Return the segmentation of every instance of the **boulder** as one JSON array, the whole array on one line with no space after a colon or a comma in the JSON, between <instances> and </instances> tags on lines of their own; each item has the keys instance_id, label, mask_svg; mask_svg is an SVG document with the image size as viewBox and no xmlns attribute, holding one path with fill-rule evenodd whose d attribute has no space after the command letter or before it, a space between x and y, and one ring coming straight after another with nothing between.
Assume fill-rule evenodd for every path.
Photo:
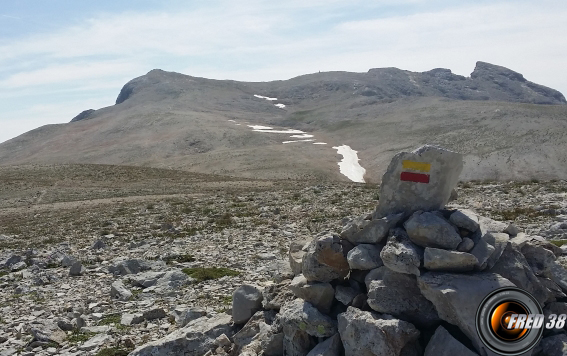
<instances>
[{"instance_id":1,"label":"boulder","mask_svg":"<svg viewBox=\"0 0 567 356\"><path fill-rule=\"evenodd\" d=\"M348 263L351 269L362 270L370 270L379 267L383 265L382 261L380 257L380 249L376 245L368 244L359 244L347 253L347 257Z\"/></svg>"},{"instance_id":2,"label":"boulder","mask_svg":"<svg viewBox=\"0 0 567 356\"><path fill-rule=\"evenodd\" d=\"M336 321L318 311L312 304L301 299L297 299L287 303L280 309L280 316L282 325L290 325L303 331L312 336L319 337L328 337L334 335L337 331Z\"/></svg>"},{"instance_id":3,"label":"boulder","mask_svg":"<svg viewBox=\"0 0 567 356\"><path fill-rule=\"evenodd\" d=\"M282 305L286 302L294 299L294 294L289 288L290 282L291 281L287 280L277 284L273 284L265 287L262 292L263 298L262 303L262 307L267 310L274 310L279 311Z\"/></svg>"},{"instance_id":4,"label":"boulder","mask_svg":"<svg viewBox=\"0 0 567 356\"><path fill-rule=\"evenodd\" d=\"M542 349L542 355L549 356L567 356L567 335L563 334L558 334L560 335L555 335L544 338L541 340L540 345Z\"/></svg>"},{"instance_id":5,"label":"boulder","mask_svg":"<svg viewBox=\"0 0 567 356\"><path fill-rule=\"evenodd\" d=\"M394 227L402 219L404 214L392 214L380 219L375 219L370 221L360 230L352 234L345 234L350 242L356 245L361 244L374 244L381 243L388 234L389 230Z\"/></svg>"},{"instance_id":6,"label":"boulder","mask_svg":"<svg viewBox=\"0 0 567 356\"><path fill-rule=\"evenodd\" d=\"M344 253L339 237L335 235L322 235L312 241L303 258L302 270L303 274L308 281L330 282L335 279L344 278L349 274L349 265Z\"/></svg>"},{"instance_id":7,"label":"boulder","mask_svg":"<svg viewBox=\"0 0 567 356\"><path fill-rule=\"evenodd\" d=\"M512 282L518 287L528 291L541 304L555 299L553 293L541 283L539 279L536 277L525 258L518 250L514 248L512 244L508 243L497 263L490 269L490 272L498 274Z\"/></svg>"},{"instance_id":8,"label":"boulder","mask_svg":"<svg viewBox=\"0 0 567 356\"><path fill-rule=\"evenodd\" d=\"M149 270L156 267L165 267L165 263L161 262L153 262L140 259L128 259L121 257L114 260L108 269L111 274L121 275L134 274Z\"/></svg>"},{"instance_id":9,"label":"boulder","mask_svg":"<svg viewBox=\"0 0 567 356\"><path fill-rule=\"evenodd\" d=\"M341 339L338 333L324 341L320 343L307 354L307 356L340 356L342 353L342 348L343 350Z\"/></svg>"},{"instance_id":10,"label":"boulder","mask_svg":"<svg viewBox=\"0 0 567 356\"><path fill-rule=\"evenodd\" d=\"M76 262L70 267L69 272L69 276L78 276L83 275L86 271L85 267L80 263L82 262Z\"/></svg>"},{"instance_id":11,"label":"boulder","mask_svg":"<svg viewBox=\"0 0 567 356\"><path fill-rule=\"evenodd\" d=\"M356 308L348 307L347 311L338 315L338 326L340 335L345 351L345 355L366 355L387 356L400 355L402 349L409 343L419 339L420 333L412 324L392 317L388 315L382 315L366 311L362 311Z\"/></svg>"},{"instance_id":12,"label":"boulder","mask_svg":"<svg viewBox=\"0 0 567 356\"><path fill-rule=\"evenodd\" d=\"M479 226L479 219L477 214L470 210L464 209L458 209L449 216L449 221L456 226L467 230L471 232L478 230Z\"/></svg>"},{"instance_id":13,"label":"boulder","mask_svg":"<svg viewBox=\"0 0 567 356\"><path fill-rule=\"evenodd\" d=\"M129 356L179 355L196 356L200 356L205 354L216 347L215 339L224 334L230 337L234 334L233 328L231 325L231 316L226 314L220 314L210 318L206 317L202 317L193 321L184 327L173 332L158 340L150 342L138 347L129 354Z\"/></svg>"},{"instance_id":14,"label":"boulder","mask_svg":"<svg viewBox=\"0 0 567 356\"><path fill-rule=\"evenodd\" d=\"M263 298L261 289L257 286L244 284L238 287L233 294L232 307L232 315L235 324L242 324L247 322L256 312L262 308L262 300Z\"/></svg>"},{"instance_id":15,"label":"boulder","mask_svg":"<svg viewBox=\"0 0 567 356\"><path fill-rule=\"evenodd\" d=\"M329 313L335 295L335 291L331 284L329 283L308 282L306 278L302 274L293 279L288 288L294 293L294 295L314 305L317 309L323 313Z\"/></svg>"},{"instance_id":16,"label":"boulder","mask_svg":"<svg viewBox=\"0 0 567 356\"><path fill-rule=\"evenodd\" d=\"M295 276L302 273L302 265L303 257L305 253L304 247L310 242L305 240L301 240L299 241L294 241L290 243L289 252L289 259L290 267Z\"/></svg>"},{"instance_id":17,"label":"boulder","mask_svg":"<svg viewBox=\"0 0 567 356\"><path fill-rule=\"evenodd\" d=\"M434 335L430 340L425 350L425 356L478 356L478 354L470 350L452 336L446 329L441 326L439 326L436 330Z\"/></svg>"},{"instance_id":18,"label":"boulder","mask_svg":"<svg viewBox=\"0 0 567 356\"><path fill-rule=\"evenodd\" d=\"M454 226L438 215L430 212L421 212L417 211L403 224L411 241L417 245L424 247L432 247L455 250L462 241L462 239Z\"/></svg>"},{"instance_id":19,"label":"boulder","mask_svg":"<svg viewBox=\"0 0 567 356\"><path fill-rule=\"evenodd\" d=\"M111 288L110 295L114 298L124 301L125 301L129 300L132 296L132 294L119 279L111 284Z\"/></svg>"},{"instance_id":20,"label":"boulder","mask_svg":"<svg viewBox=\"0 0 567 356\"><path fill-rule=\"evenodd\" d=\"M429 270L436 271L463 272L472 271L478 262L477 258L473 255L465 252L451 251L441 249L426 247L424 254L424 267Z\"/></svg>"},{"instance_id":21,"label":"boulder","mask_svg":"<svg viewBox=\"0 0 567 356\"><path fill-rule=\"evenodd\" d=\"M381 251L380 256L385 266L394 271L402 273L413 274L419 276L420 274L419 268L421 264L423 253L422 249L412 243L404 230L400 228L392 229L386 245Z\"/></svg>"},{"instance_id":22,"label":"boulder","mask_svg":"<svg viewBox=\"0 0 567 356\"><path fill-rule=\"evenodd\" d=\"M153 320L165 318L167 314L163 308L155 308L147 310L142 313L143 318L146 320Z\"/></svg>"},{"instance_id":23,"label":"boulder","mask_svg":"<svg viewBox=\"0 0 567 356\"><path fill-rule=\"evenodd\" d=\"M474 247L474 241L471 239L467 237L463 237L465 238L462 238L462 242L457 246L457 251L462 252L467 252L471 251Z\"/></svg>"},{"instance_id":24,"label":"boulder","mask_svg":"<svg viewBox=\"0 0 567 356\"><path fill-rule=\"evenodd\" d=\"M234 335L233 340L234 342L241 350L245 348L249 350L261 348L260 338L267 335L258 335L262 333L267 334L271 329L270 325L274 322L276 315L276 311L259 311L254 314L242 328ZM255 346L250 344L255 343ZM250 345L249 348L245 346Z\"/></svg>"},{"instance_id":25,"label":"boulder","mask_svg":"<svg viewBox=\"0 0 567 356\"><path fill-rule=\"evenodd\" d=\"M487 264L486 268L489 269L493 267L500 257L507 245L509 241L509 235L505 233L487 232L482 238L490 245L494 247L494 251L487 260Z\"/></svg>"},{"instance_id":26,"label":"boulder","mask_svg":"<svg viewBox=\"0 0 567 356\"><path fill-rule=\"evenodd\" d=\"M498 288L511 286L515 285L500 275L493 273L461 274L457 274L434 272L428 272L418 278L418 285L424 297L431 301L437 311L440 318L451 324L458 326L461 330L472 342L477 351L480 351L483 344L478 337L475 324L476 313L479 306L483 299L491 292Z\"/></svg>"},{"instance_id":27,"label":"boulder","mask_svg":"<svg viewBox=\"0 0 567 356\"><path fill-rule=\"evenodd\" d=\"M402 213L410 214L418 210L430 211L442 209L451 197L451 192L456 185L463 166L463 155L438 147L426 145L411 152L400 152L394 156L382 178L380 189L380 198L376 213L376 216L380 218L393 213Z\"/></svg>"},{"instance_id":28,"label":"boulder","mask_svg":"<svg viewBox=\"0 0 567 356\"><path fill-rule=\"evenodd\" d=\"M478 261L475 266L475 270L480 271L486 269L490 257L495 251L495 247L487 242L481 235L480 229L473 237L475 244L474 248L470 252L470 254L474 255Z\"/></svg>"},{"instance_id":29,"label":"boulder","mask_svg":"<svg viewBox=\"0 0 567 356\"><path fill-rule=\"evenodd\" d=\"M175 309L173 314L176 323L179 327L183 327L192 321L200 318L207 315L207 311L203 308L197 307L191 307L193 308L181 309Z\"/></svg>"},{"instance_id":30,"label":"boulder","mask_svg":"<svg viewBox=\"0 0 567 356\"><path fill-rule=\"evenodd\" d=\"M335 290L335 299L345 305L350 305L359 293L353 288L348 286L338 285Z\"/></svg>"},{"instance_id":31,"label":"boulder","mask_svg":"<svg viewBox=\"0 0 567 356\"><path fill-rule=\"evenodd\" d=\"M501 233L505 232L506 228L509 225L503 222L494 220L487 217L481 216L479 216L479 226L481 234L483 235L489 232Z\"/></svg>"},{"instance_id":32,"label":"boulder","mask_svg":"<svg viewBox=\"0 0 567 356\"><path fill-rule=\"evenodd\" d=\"M317 343L315 338L311 336L306 332L291 324L284 324L283 327L284 338L283 341L283 354L286 356L305 356L315 347Z\"/></svg>"},{"instance_id":33,"label":"boulder","mask_svg":"<svg viewBox=\"0 0 567 356\"><path fill-rule=\"evenodd\" d=\"M367 303L372 309L380 313L389 314L395 317L412 323L420 327L428 327L440 321L439 317L432 303L422 295L418 286L416 276L409 274L399 273L391 270L384 266L370 272L367 282L368 288L368 298Z\"/></svg>"}]
</instances>

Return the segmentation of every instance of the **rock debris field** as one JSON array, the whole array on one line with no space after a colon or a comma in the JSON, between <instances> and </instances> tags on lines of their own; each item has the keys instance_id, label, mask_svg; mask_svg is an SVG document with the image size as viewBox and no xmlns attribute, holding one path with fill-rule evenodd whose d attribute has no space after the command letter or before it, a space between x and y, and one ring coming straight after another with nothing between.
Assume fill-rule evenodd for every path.
<instances>
[{"instance_id":1,"label":"rock debris field","mask_svg":"<svg viewBox=\"0 0 567 356\"><path fill-rule=\"evenodd\" d=\"M59 176L50 176L39 167L37 180L0 171L3 203L0 208L0 355L475 355L482 351L474 329L474 314L481 299L496 286L516 285L532 293L548 313L566 313L567 261L560 246L567 237L567 182L450 182L438 185L434 149L427 148L417 153L406 153L402 161L418 160L414 154L433 162L428 173L406 163L388 169L382 187L367 184L210 180L209 176L183 185L179 177L162 178L160 190L152 191L154 180L105 184L116 172L97 178L67 180L72 166L62 168ZM435 199L413 211L403 204L404 199L423 199L403 189L413 182L387 179L388 174L398 178L402 172L430 175L430 184L416 183L428 190L435 189ZM564 329L545 334L533 355L562 355L567 342ZM89 172L107 172L108 166L81 166Z\"/></svg>"}]
</instances>

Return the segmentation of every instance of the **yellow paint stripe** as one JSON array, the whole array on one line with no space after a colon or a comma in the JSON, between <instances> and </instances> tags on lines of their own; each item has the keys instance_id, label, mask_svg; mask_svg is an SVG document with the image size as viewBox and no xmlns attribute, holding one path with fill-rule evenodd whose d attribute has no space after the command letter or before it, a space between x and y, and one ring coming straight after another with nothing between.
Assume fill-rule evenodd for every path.
<instances>
[{"instance_id":1,"label":"yellow paint stripe","mask_svg":"<svg viewBox=\"0 0 567 356\"><path fill-rule=\"evenodd\" d=\"M423 172L429 172L431 168L431 164L429 163L418 162L407 160L402 160L402 165L404 169L408 169L417 170Z\"/></svg>"}]
</instances>

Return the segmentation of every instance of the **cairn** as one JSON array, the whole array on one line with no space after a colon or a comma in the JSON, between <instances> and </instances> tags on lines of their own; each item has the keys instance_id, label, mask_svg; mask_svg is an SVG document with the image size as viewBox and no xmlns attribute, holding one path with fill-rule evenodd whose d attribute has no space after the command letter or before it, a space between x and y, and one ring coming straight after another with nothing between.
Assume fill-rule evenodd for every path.
<instances>
[{"instance_id":1,"label":"cairn","mask_svg":"<svg viewBox=\"0 0 567 356\"><path fill-rule=\"evenodd\" d=\"M234 292L232 305L233 329L210 335L211 342L205 355L286 356L371 356L424 355L429 356L486 355L486 349L477 335L475 320L478 306L489 293L500 287L516 286L530 292L543 308L545 314L567 313L567 260L561 249L539 236L527 236L514 226L480 216L470 210L445 208L463 166L462 155L438 147L425 146L410 153L402 152L394 157L384 175L381 187L379 204L375 212L348 222L340 235L327 233L316 236L310 241L296 241L290 245L289 261L295 277L262 289L252 285L243 285ZM565 330L548 330L532 355L562 356L567 347Z\"/></svg>"}]
</instances>

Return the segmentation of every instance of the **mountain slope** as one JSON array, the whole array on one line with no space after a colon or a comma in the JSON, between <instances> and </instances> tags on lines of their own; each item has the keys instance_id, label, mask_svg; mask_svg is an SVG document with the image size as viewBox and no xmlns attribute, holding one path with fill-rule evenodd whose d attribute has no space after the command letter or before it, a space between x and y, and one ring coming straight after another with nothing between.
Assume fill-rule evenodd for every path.
<instances>
[{"instance_id":1,"label":"mountain slope","mask_svg":"<svg viewBox=\"0 0 567 356\"><path fill-rule=\"evenodd\" d=\"M392 68L372 69L365 73L334 72L310 74L283 81L259 83L213 80L156 70L130 81L122 88L114 106L83 112L67 124L45 126L0 144L0 164L47 163L94 163L140 165L178 168L190 171L275 179L348 179L339 172L337 163L341 158L332 147L346 144L357 150L368 181L378 181L391 157L400 149L411 149L426 143L439 144L466 154L463 178L468 179L495 179L567 178L565 155L567 144L567 107L564 96L557 91L528 81L520 74L500 66L479 62L469 78L459 76L444 68L418 73ZM294 133L273 133L253 131L248 125L268 125L275 128L300 130L315 137L291 137ZM316 141L281 143L309 138Z\"/></svg>"}]
</instances>

